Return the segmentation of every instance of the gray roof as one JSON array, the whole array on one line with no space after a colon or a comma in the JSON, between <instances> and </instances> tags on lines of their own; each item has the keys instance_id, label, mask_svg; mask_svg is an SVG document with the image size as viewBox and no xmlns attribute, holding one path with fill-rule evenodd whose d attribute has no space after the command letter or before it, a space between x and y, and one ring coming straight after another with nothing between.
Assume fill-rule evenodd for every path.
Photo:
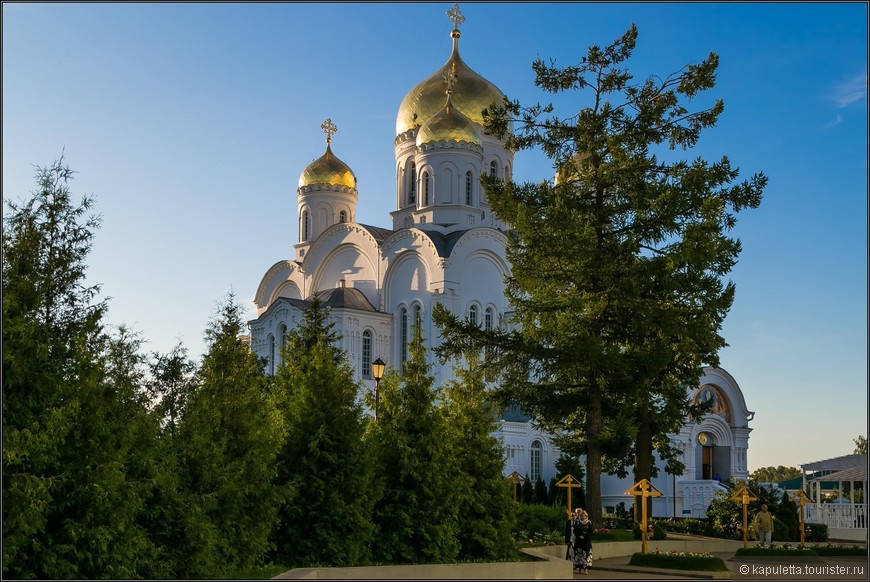
<instances>
[{"instance_id":1,"label":"gray roof","mask_svg":"<svg viewBox=\"0 0 870 582\"><path fill-rule=\"evenodd\" d=\"M345 308L373 312L377 311L360 290L350 287L338 287L331 289L323 290L316 293L316 295L323 303L327 308ZM311 301L305 301L307 305Z\"/></svg>"},{"instance_id":2,"label":"gray roof","mask_svg":"<svg viewBox=\"0 0 870 582\"><path fill-rule=\"evenodd\" d=\"M814 478L812 481L834 481L838 482L863 481L867 481L867 467L866 466L857 466Z\"/></svg>"},{"instance_id":3,"label":"gray roof","mask_svg":"<svg viewBox=\"0 0 870 582\"><path fill-rule=\"evenodd\" d=\"M854 467L861 466L866 467L868 462L868 455L852 454L804 464L800 467L805 471L838 471Z\"/></svg>"},{"instance_id":4,"label":"gray roof","mask_svg":"<svg viewBox=\"0 0 870 582\"><path fill-rule=\"evenodd\" d=\"M362 227L368 231L375 239L379 245L391 235L396 231L385 228L378 227L362 224L358 225Z\"/></svg>"},{"instance_id":5,"label":"gray roof","mask_svg":"<svg viewBox=\"0 0 870 582\"><path fill-rule=\"evenodd\" d=\"M518 405L510 405L502 412L501 419L507 422L528 422L531 418L520 409Z\"/></svg>"}]
</instances>

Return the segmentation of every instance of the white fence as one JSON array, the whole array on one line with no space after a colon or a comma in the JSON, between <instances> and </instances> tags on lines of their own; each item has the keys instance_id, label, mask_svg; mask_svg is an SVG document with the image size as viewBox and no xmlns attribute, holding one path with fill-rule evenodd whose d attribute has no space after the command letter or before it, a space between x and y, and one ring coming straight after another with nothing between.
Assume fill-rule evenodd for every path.
<instances>
[{"instance_id":1,"label":"white fence","mask_svg":"<svg viewBox=\"0 0 870 582\"><path fill-rule=\"evenodd\" d=\"M806 521L810 523L823 523L828 525L829 529L866 529L868 525L867 518L867 504L822 503L818 505L806 505Z\"/></svg>"}]
</instances>

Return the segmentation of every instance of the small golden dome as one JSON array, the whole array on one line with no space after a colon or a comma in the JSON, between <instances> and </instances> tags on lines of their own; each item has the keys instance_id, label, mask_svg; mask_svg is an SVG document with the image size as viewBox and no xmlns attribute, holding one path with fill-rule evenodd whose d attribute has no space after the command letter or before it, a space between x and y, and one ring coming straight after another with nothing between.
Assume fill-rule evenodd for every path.
<instances>
[{"instance_id":1,"label":"small golden dome","mask_svg":"<svg viewBox=\"0 0 870 582\"><path fill-rule=\"evenodd\" d=\"M445 141L467 142L482 146L483 142L481 132L471 119L455 108L452 103L452 95L448 94L447 101L440 111L425 121L418 131L415 145L419 146L425 143Z\"/></svg>"},{"instance_id":2,"label":"small golden dome","mask_svg":"<svg viewBox=\"0 0 870 582\"><path fill-rule=\"evenodd\" d=\"M328 143L325 154L308 165L301 174L299 180L299 187L301 187L318 184L326 184L336 186L344 186L355 190L357 180L351 169L341 160L332 153Z\"/></svg>"},{"instance_id":3,"label":"small golden dome","mask_svg":"<svg viewBox=\"0 0 870 582\"><path fill-rule=\"evenodd\" d=\"M327 146L325 154L308 165L301 174L299 180L299 188L318 184L323 185L342 186L352 189L356 189L357 180L350 167L332 153L330 145L332 135L337 132L337 128L329 118L320 126L327 135Z\"/></svg>"},{"instance_id":4,"label":"small golden dome","mask_svg":"<svg viewBox=\"0 0 870 582\"><path fill-rule=\"evenodd\" d=\"M400 105L396 122L396 134L418 127L442 109L444 96L443 83L444 76L449 74L456 78L456 85L453 91L453 102L456 108L478 125L483 126L482 110L494 102L500 105L504 102L504 94L493 84L472 70L459 56L458 47L459 30L453 29L452 34L453 40L453 51L447 62L431 76L417 85L405 96Z\"/></svg>"},{"instance_id":5,"label":"small golden dome","mask_svg":"<svg viewBox=\"0 0 870 582\"><path fill-rule=\"evenodd\" d=\"M559 169L554 176L554 185L557 186L561 184L576 182L580 180L583 173L588 172L588 165L586 161L589 157L588 153L575 152Z\"/></svg>"}]
</instances>

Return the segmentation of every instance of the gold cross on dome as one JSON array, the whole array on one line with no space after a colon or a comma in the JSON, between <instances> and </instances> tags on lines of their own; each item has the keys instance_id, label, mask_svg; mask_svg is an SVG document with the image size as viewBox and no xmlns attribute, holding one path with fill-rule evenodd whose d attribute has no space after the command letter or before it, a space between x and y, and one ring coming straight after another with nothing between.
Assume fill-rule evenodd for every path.
<instances>
[{"instance_id":1,"label":"gold cross on dome","mask_svg":"<svg viewBox=\"0 0 870 582\"><path fill-rule=\"evenodd\" d=\"M448 17L454 25L454 30L458 30L458 26L464 22L465 18L461 13L459 9L458 4L454 4L452 9L446 13Z\"/></svg>"},{"instance_id":2,"label":"gold cross on dome","mask_svg":"<svg viewBox=\"0 0 870 582\"><path fill-rule=\"evenodd\" d=\"M447 92L450 93L452 92L452 88L457 84L456 76L452 73L444 73L443 78L447 86Z\"/></svg>"},{"instance_id":3,"label":"gold cross on dome","mask_svg":"<svg viewBox=\"0 0 870 582\"><path fill-rule=\"evenodd\" d=\"M327 143L329 143L333 134L337 133L337 128L332 121L331 118L327 118L327 119L321 126L321 128L327 136Z\"/></svg>"}]
</instances>

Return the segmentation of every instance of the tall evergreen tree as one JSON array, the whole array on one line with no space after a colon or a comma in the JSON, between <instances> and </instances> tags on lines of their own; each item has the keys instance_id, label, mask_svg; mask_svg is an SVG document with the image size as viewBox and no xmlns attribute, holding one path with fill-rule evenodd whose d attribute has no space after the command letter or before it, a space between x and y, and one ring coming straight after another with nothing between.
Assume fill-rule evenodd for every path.
<instances>
[{"instance_id":1,"label":"tall evergreen tree","mask_svg":"<svg viewBox=\"0 0 870 582\"><path fill-rule=\"evenodd\" d=\"M564 438L559 447L586 456L588 510L593 523L600 523L600 477L605 453L624 458L630 455L631 443L609 439L608 423L635 423L636 477L650 477L652 441L660 442L690 408L684 388L698 382L703 364L717 365L717 350L726 344L718 332L734 298L734 285L720 280L732 269L742 245L728 236L741 209L758 207L767 178L762 173L734 185L739 173L724 156L717 162L672 160L671 150L694 148L702 130L715 124L724 107L720 99L693 113L682 104L714 86L718 57L714 54L663 79L653 76L637 84L624 65L635 48L637 30L634 25L608 47L592 46L579 64L562 68L535 60L536 85L549 92L579 91L581 100L575 112L563 119L551 114L553 106L522 107L517 101L491 107L485 112L488 132L504 136L512 119L518 130L507 138L510 148L541 147L554 162L558 180L520 185L484 176L484 186L495 216L511 225L507 253L513 269L505 290L515 313L515 330L486 333L471 329L441 308L434 314L445 335L441 355L489 346L486 368L503 374L502 400L516 402L551 432L563 434L576 444L572 451Z\"/></svg>"},{"instance_id":2,"label":"tall evergreen tree","mask_svg":"<svg viewBox=\"0 0 870 582\"><path fill-rule=\"evenodd\" d=\"M357 400L358 387L342 350L336 347L337 337L327 319L328 312L315 297L305 316L305 320L299 330L291 333L281 352L282 362L276 374L274 388L285 417L287 432L277 460L279 486L287 496L275 537L277 555L281 561L298 567L311 565L350 566L366 561L373 530L372 522L374 462L363 438L365 423L361 406Z\"/></svg>"},{"instance_id":3,"label":"tall evergreen tree","mask_svg":"<svg viewBox=\"0 0 870 582\"><path fill-rule=\"evenodd\" d=\"M452 464L443 411L435 405L437 395L426 359L420 325L415 325L412 340L409 346L409 356L400 374L388 374L381 383L378 421L370 436L378 455L378 470L381 477L382 496L375 505L373 519L376 526L378 543L373 549L374 559L394 563L441 563L455 560L459 551L457 521L458 506L454 482L455 468Z\"/></svg>"},{"instance_id":4,"label":"tall evergreen tree","mask_svg":"<svg viewBox=\"0 0 870 582\"><path fill-rule=\"evenodd\" d=\"M111 339L101 326L106 309L105 301L94 302L99 288L85 286L86 260L99 219L89 215L94 200L86 196L78 206L73 203L68 184L74 173L59 159L49 167L37 169L38 190L21 206L11 203L4 222L2 275L3 291L3 577L26 578L127 578L161 574L154 563L155 551L139 521L152 471L151 447L154 433L141 399L135 341L129 335Z\"/></svg>"},{"instance_id":5,"label":"tall evergreen tree","mask_svg":"<svg viewBox=\"0 0 870 582\"><path fill-rule=\"evenodd\" d=\"M179 576L222 576L228 569L249 567L265 556L269 548L269 536L276 523L280 497L273 483L276 475L275 459L283 437L283 422L274 402L268 396L261 362L240 337L243 331L242 308L231 294L205 332L208 348L199 371L199 384L190 394L178 427L182 474L181 486L187 494L185 501L189 549L187 561L179 564Z\"/></svg>"},{"instance_id":6,"label":"tall evergreen tree","mask_svg":"<svg viewBox=\"0 0 870 582\"><path fill-rule=\"evenodd\" d=\"M446 421L452 449L453 463L458 472L454 485L458 500L459 558L464 560L481 559L494 560L511 558L515 553L516 547L512 532L515 515L515 505L512 501L512 485L503 477L504 455L503 446L493 434L497 427L497 410L489 400L482 369L477 365L477 358L467 358L468 368L457 370L457 379L444 388Z\"/></svg>"}]
</instances>

